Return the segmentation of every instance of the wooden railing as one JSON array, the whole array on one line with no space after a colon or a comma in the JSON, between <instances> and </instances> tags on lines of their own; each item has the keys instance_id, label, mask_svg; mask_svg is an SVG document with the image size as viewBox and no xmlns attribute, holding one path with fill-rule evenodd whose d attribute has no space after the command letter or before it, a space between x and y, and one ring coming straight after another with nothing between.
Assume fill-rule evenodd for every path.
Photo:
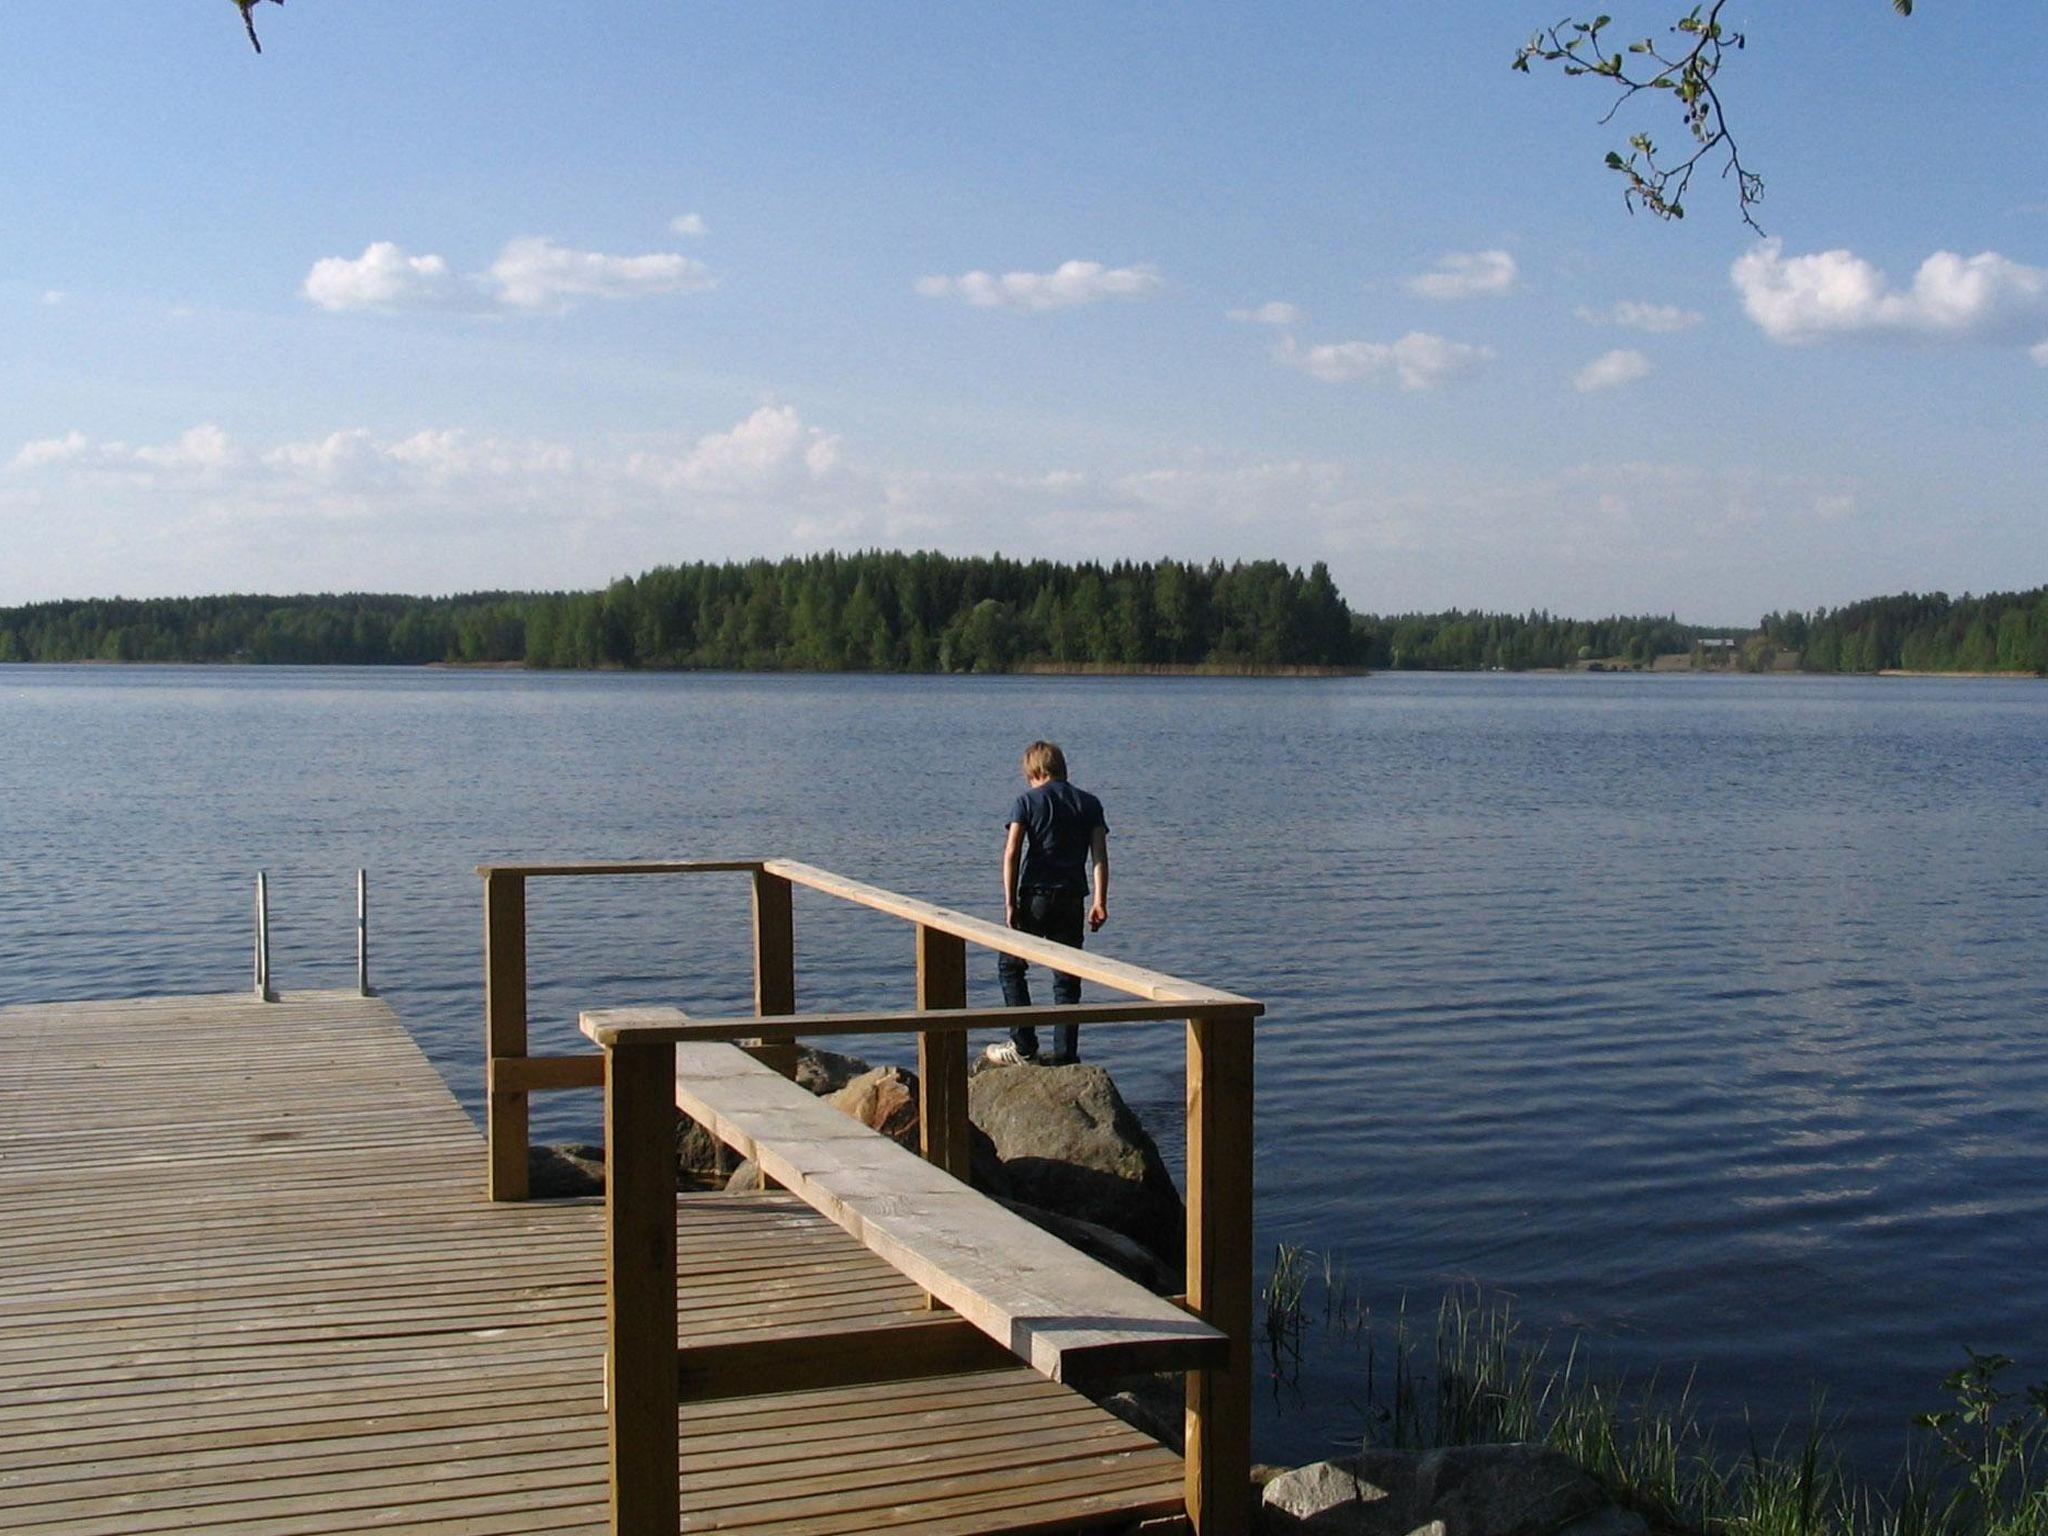
<instances>
[{"instance_id":1,"label":"wooden railing","mask_svg":"<svg viewBox=\"0 0 2048 1536\"><path fill-rule=\"evenodd\" d=\"M674 1114L677 1041L732 1040L787 1073L800 1037L909 1033L917 1040L921 1149L927 1160L965 1182L968 1174L968 1030L1065 1024L1114 1025L1184 1020L1186 1053L1186 1309L1229 1340L1225 1360L1187 1372L1184 1460L1186 1517L1197 1536L1235 1536L1249 1529L1252 1275L1253 1023L1264 1007L1249 999L1046 940L790 859L484 865L488 1079L489 1195L498 1201L527 1195L528 1094L564 1087L606 1087L612 1467L614 1531L665 1533L676 1530L678 1375L673 1352L647 1349L649 1340L675 1338L675 1164L666 1128ZM755 1014L741 1018L691 1019L673 1008L614 1010L585 1018L586 1032L608 1045L604 1054L535 1057L527 1054L525 882L535 877L742 872L752 879ZM792 892L797 884L905 920L915 928L916 1008L902 1012L797 1013ZM1011 1009L966 1009L966 947L970 942L1121 991L1134 1001Z\"/></svg>"}]
</instances>

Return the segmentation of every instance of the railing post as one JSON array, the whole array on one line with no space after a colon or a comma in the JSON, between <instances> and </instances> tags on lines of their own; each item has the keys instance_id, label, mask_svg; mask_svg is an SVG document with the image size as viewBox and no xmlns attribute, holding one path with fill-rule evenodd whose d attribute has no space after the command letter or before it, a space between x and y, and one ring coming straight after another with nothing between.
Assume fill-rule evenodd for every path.
<instances>
[{"instance_id":1,"label":"railing post","mask_svg":"<svg viewBox=\"0 0 2048 1536\"><path fill-rule=\"evenodd\" d=\"M676 1053L673 1044L614 1046L606 1051L605 1108L608 1338L606 1368L612 1536L677 1536L680 1524L678 1413L676 1166L673 1141Z\"/></svg>"},{"instance_id":2,"label":"railing post","mask_svg":"<svg viewBox=\"0 0 2048 1536\"><path fill-rule=\"evenodd\" d=\"M523 876L492 871L485 878L486 1059L527 1055L527 994L525 884ZM528 1194L529 1097L522 1091L489 1091L487 1098L488 1190L491 1201L524 1200Z\"/></svg>"},{"instance_id":3,"label":"railing post","mask_svg":"<svg viewBox=\"0 0 2048 1536\"><path fill-rule=\"evenodd\" d=\"M965 1182L970 1176L967 1031L945 1030L918 1035L918 1061L921 1151L927 1160ZM967 1000L966 945L962 938L919 924L916 931L917 1007L924 1010L965 1008Z\"/></svg>"},{"instance_id":4,"label":"railing post","mask_svg":"<svg viewBox=\"0 0 2048 1536\"><path fill-rule=\"evenodd\" d=\"M754 947L755 1013L760 1016L790 1015L796 1012L792 882L757 869L753 875L752 908ZM794 1076L798 1050L794 1042L755 1042L750 1053L786 1076Z\"/></svg>"},{"instance_id":5,"label":"railing post","mask_svg":"<svg viewBox=\"0 0 2048 1536\"><path fill-rule=\"evenodd\" d=\"M256 872L255 883L254 991L259 1001L276 1003L278 996L271 984L267 883L267 872L260 870Z\"/></svg>"},{"instance_id":6,"label":"railing post","mask_svg":"<svg viewBox=\"0 0 2048 1536\"><path fill-rule=\"evenodd\" d=\"M356 877L357 918L356 925L358 984L359 995L366 997L374 995L369 976L368 905L366 869L359 868Z\"/></svg>"},{"instance_id":7,"label":"railing post","mask_svg":"<svg viewBox=\"0 0 2048 1536\"><path fill-rule=\"evenodd\" d=\"M1229 1338L1229 1356L1222 1368L1188 1372L1185 1426L1185 1504L1194 1536L1242 1536L1250 1529L1252 1264L1253 1016L1238 1014L1187 1023L1187 1182L1186 1277L1190 1309Z\"/></svg>"}]
</instances>

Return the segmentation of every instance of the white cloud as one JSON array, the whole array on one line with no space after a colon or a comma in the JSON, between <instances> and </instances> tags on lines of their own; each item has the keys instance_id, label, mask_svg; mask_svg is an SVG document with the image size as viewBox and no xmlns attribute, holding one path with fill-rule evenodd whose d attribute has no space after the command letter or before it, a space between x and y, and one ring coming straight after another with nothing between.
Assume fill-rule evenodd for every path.
<instances>
[{"instance_id":1,"label":"white cloud","mask_svg":"<svg viewBox=\"0 0 2048 1536\"><path fill-rule=\"evenodd\" d=\"M1631 349L1614 349L1593 360L1578 372L1574 381L1577 391L1584 393L1614 388L1648 377L1654 370L1650 361L1642 352Z\"/></svg>"},{"instance_id":2,"label":"white cloud","mask_svg":"<svg viewBox=\"0 0 2048 1536\"><path fill-rule=\"evenodd\" d=\"M2048 319L2048 268L2026 266L1989 251L1967 258L1942 250L1922 262L1909 289L1897 289L1879 268L1843 248L1787 259L1774 239L1736 259L1730 275L1750 318L1773 340L1789 344L1808 343L1832 336L1892 336L1928 340L2020 343L2037 338Z\"/></svg>"},{"instance_id":3,"label":"white cloud","mask_svg":"<svg viewBox=\"0 0 2048 1536\"><path fill-rule=\"evenodd\" d=\"M1452 300L1478 296L1502 296L1514 290L1518 277L1517 263L1510 253L1498 249L1469 253L1449 253L1440 258L1431 271L1408 278L1405 286L1414 294L1435 300Z\"/></svg>"},{"instance_id":4,"label":"white cloud","mask_svg":"<svg viewBox=\"0 0 2048 1536\"><path fill-rule=\"evenodd\" d=\"M208 472L226 469L238 461L239 451L227 433L216 424L206 423L189 429L172 443L135 449L134 458L140 463L169 470Z\"/></svg>"},{"instance_id":5,"label":"white cloud","mask_svg":"<svg viewBox=\"0 0 2048 1536\"><path fill-rule=\"evenodd\" d=\"M1299 348L1290 336L1276 354L1281 361L1327 383L1393 379L1406 391L1426 390L1473 374L1496 356L1492 348L1452 341L1434 333L1411 332L1390 343L1356 341Z\"/></svg>"},{"instance_id":6,"label":"white cloud","mask_svg":"<svg viewBox=\"0 0 2048 1536\"><path fill-rule=\"evenodd\" d=\"M692 212L677 217L670 222L670 229L678 235L691 238L703 237L707 232L706 222L700 214Z\"/></svg>"},{"instance_id":7,"label":"white cloud","mask_svg":"<svg viewBox=\"0 0 2048 1536\"><path fill-rule=\"evenodd\" d=\"M919 279L914 290L927 297L960 299L972 306L1038 312L1062 309L1111 298L1148 298L1163 290L1163 279L1156 268L1148 264L1109 269L1097 262L1072 260L1047 273L1011 272L1000 275L978 270L956 276L933 275Z\"/></svg>"},{"instance_id":8,"label":"white cloud","mask_svg":"<svg viewBox=\"0 0 2048 1536\"><path fill-rule=\"evenodd\" d=\"M2036 363L2044 367L2048 367L2048 339L2029 348L2029 355Z\"/></svg>"},{"instance_id":9,"label":"white cloud","mask_svg":"<svg viewBox=\"0 0 2048 1536\"><path fill-rule=\"evenodd\" d=\"M269 468L331 481L376 464L382 457L369 432L364 429L349 429L333 433L322 440L281 444L263 454L261 462Z\"/></svg>"},{"instance_id":10,"label":"white cloud","mask_svg":"<svg viewBox=\"0 0 2048 1536\"><path fill-rule=\"evenodd\" d=\"M794 407L766 404L726 432L704 435L687 455L634 454L629 462L633 474L666 488L749 496L796 489L802 484L827 479L841 466L841 439L805 424Z\"/></svg>"},{"instance_id":11,"label":"white cloud","mask_svg":"<svg viewBox=\"0 0 2048 1536\"><path fill-rule=\"evenodd\" d=\"M1675 306L1624 300L1603 311L1581 306L1577 311L1578 317L1590 324L1618 326L1653 333L1671 333L1685 330L1700 325L1705 317L1701 313Z\"/></svg>"},{"instance_id":12,"label":"white cloud","mask_svg":"<svg viewBox=\"0 0 2048 1536\"><path fill-rule=\"evenodd\" d=\"M530 310L562 307L568 300L585 297L615 299L698 292L715 286L715 279L702 263L675 253L654 253L636 256L612 256L560 246L543 237L524 237L510 241L486 274L497 285L499 301L515 308Z\"/></svg>"},{"instance_id":13,"label":"white cloud","mask_svg":"<svg viewBox=\"0 0 2048 1536\"><path fill-rule=\"evenodd\" d=\"M1273 300L1252 308L1240 308L1227 311L1227 318L1236 322L1288 327L1298 326L1305 318L1303 311L1291 303Z\"/></svg>"},{"instance_id":14,"label":"white cloud","mask_svg":"<svg viewBox=\"0 0 2048 1536\"><path fill-rule=\"evenodd\" d=\"M439 255L412 256L394 242L372 242L360 258L326 257L315 262L303 284L304 297L331 312L362 310L381 312L464 311L478 309L481 301L472 286L462 281Z\"/></svg>"},{"instance_id":15,"label":"white cloud","mask_svg":"<svg viewBox=\"0 0 2048 1536\"><path fill-rule=\"evenodd\" d=\"M58 307L67 302L68 296L63 290L51 289L46 291L41 295L40 303L47 307Z\"/></svg>"},{"instance_id":16,"label":"white cloud","mask_svg":"<svg viewBox=\"0 0 2048 1536\"><path fill-rule=\"evenodd\" d=\"M702 262L671 252L619 257L561 246L544 237L520 237L508 242L486 273L469 277L457 275L441 255L412 256L392 241L373 242L359 258L325 257L314 263L303 286L305 298L329 311L482 313L495 309L528 312L566 309L573 300L584 298L621 299L702 291L716 285L714 277Z\"/></svg>"},{"instance_id":17,"label":"white cloud","mask_svg":"<svg viewBox=\"0 0 2048 1536\"><path fill-rule=\"evenodd\" d=\"M563 444L524 442L488 437L478 438L458 430L425 430L388 446L383 453L391 461L441 480L469 477L553 478L569 474L578 466L575 452Z\"/></svg>"},{"instance_id":18,"label":"white cloud","mask_svg":"<svg viewBox=\"0 0 2048 1536\"><path fill-rule=\"evenodd\" d=\"M89 452L90 442L81 431L73 430L60 438L33 440L24 444L13 458L11 467L21 471L74 462Z\"/></svg>"}]
</instances>

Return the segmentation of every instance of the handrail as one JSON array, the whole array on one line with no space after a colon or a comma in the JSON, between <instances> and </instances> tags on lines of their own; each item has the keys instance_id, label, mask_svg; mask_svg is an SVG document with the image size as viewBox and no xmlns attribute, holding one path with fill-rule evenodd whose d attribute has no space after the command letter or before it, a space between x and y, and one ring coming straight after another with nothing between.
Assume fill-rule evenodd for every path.
<instances>
[{"instance_id":1,"label":"handrail","mask_svg":"<svg viewBox=\"0 0 2048 1536\"><path fill-rule=\"evenodd\" d=\"M1248 999L1195 984L1174 976L1081 951L925 901L909 897L794 860L772 858L763 862L765 871L804 886L998 951L1136 995L1163 1001L1210 1001L1238 1006L1256 1006Z\"/></svg>"},{"instance_id":2,"label":"handrail","mask_svg":"<svg viewBox=\"0 0 2048 1536\"><path fill-rule=\"evenodd\" d=\"M614 1530L667 1534L676 1530L676 1370L639 1345L675 1337L673 1125L677 1044L700 1039L750 1040L749 1053L790 1074L798 1035L910 1033L917 1038L921 1151L932 1164L963 1180L968 1175L967 1032L972 1028L1068 1023L1186 1022L1186 1308L1230 1339L1227 1362L1187 1372L1185 1508L1194 1536L1239 1536L1249 1529L1253 1028L1264 1006L1248 998L1056 943L793 860L769 858L484 864L489 1197L516 1200L527 1196L528 1096L534 1091L603 1085L606 1099L612 1469ZM751 876L755 1013L750 1018L689 1020L673 1007L590 1010L582 1018L602 1055L528 1056L525 881L532 878L737 872ZM902 1012L798 1012L791 891L796 884L910 922L916 933L916 1007ZM1139 1000L1012 1009L967 1009L966 945L971 942L1107 986Z\"/></svg>"},{"instance_id":3,"label":"handrail","mask_svg":"<svg viewBox=\"0 0 2048 1536\"><path fill-rule=\"evenodd\" d=\"M776 1041L803 1036L852 1036L936 1033L980 1029L1176 1022L1192 1018L1248 1021L1264 1012L1262 1005L1230 999L1193 1002L1061 1004L965 1010L856 1011L717 1018L698 1017L672 1007L639 1007L584 1010L580 1016L581 1032L601 1046L694 1041L730 1041L753 1037Z\"/></svg>"}]
</instances>

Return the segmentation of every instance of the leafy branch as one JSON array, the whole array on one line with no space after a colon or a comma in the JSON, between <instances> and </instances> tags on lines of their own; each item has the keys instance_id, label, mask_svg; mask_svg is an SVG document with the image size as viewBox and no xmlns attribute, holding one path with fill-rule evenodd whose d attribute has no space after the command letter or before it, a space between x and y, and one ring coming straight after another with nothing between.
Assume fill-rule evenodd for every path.
<instances>
[{"instance_id":1,"label":"leafy branch","mask_svg":"<svg viewBox=\"0 0 2048 1536\"><path fill-rule=\"evenodd\" d=\"M1682 219L1694 176L1704 163L1719 162L1721 178L1734 180L1742 222L1762 235L1754 210L1764 195L1764 180L1745 163L1726 116L1717 81L1728 55L1746 48L1746 35L1725 25L1721 19L1728 0L1703 0L1677 19L1664 40L1651 36L1611 49L1605 35L1613 19L1604 13L1589 21L1566 19L1535 33L1516 53L1511 67L1527 75L1535 62L1558 66L1564 75L1608 82L1618 93L1600 122L1610 123L1625 104L1644 92L1667 93L1678 103L1690 152L1679 157L1661 151L1646 131L1631 135L1627 153L1609 151L1604 164L1624 179L1623 198L1631 213L1639 206L1660 218ZM1892 0L1893 9L1904 17L1912 14L1913 0Z\"/></svg>"},{"instance_id":2,"label":"leafy branch","mask_svg":"<svg viewBox=\"0 0 2048 1536\"><path fill-rule=\"evenodd\" d=\"M261 55L262 49L253 21L253 8L260 0L234 0L241 14L250 42L257 53ZM285 0L274 0L274 3L283 4Z\"/></svg>"}]
</instances>

